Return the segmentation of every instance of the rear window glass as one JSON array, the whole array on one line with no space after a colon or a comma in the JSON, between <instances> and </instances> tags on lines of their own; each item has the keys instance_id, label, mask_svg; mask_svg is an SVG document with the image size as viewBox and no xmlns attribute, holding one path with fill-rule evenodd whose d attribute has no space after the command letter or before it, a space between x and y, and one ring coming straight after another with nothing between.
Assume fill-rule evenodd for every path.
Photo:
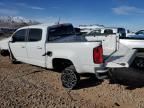
<instances>
[{"instance_id":1,"label":"rear window glass","mask_svg":"<svg viewBox=\"0 0 144 108\"><path fill-rule=\"evenodd\" d=\"M105 29L104 32L104 34L113 34L113 30L111 29Z\"/></svg>"},{"instance_id":2,"label":"rear window glass","mask_svg":"<svg viewBox=\"0 0 144 108\"><path fill-rule=\"evenodd\" d=\"M29 29L29 33L28 40L30 42L40 41L42 37L42 30L40 29Z\"/></svg>"},{"instance_id":3,"label":"rear window glass","mask_svg":"<svg viewBox=\"0 0 144 108\"><path fill-rule=\"evenodd\" d=\"M126 33L126 30L123 28L118 28L118 33Z\"/></svg>"}]
</instances>

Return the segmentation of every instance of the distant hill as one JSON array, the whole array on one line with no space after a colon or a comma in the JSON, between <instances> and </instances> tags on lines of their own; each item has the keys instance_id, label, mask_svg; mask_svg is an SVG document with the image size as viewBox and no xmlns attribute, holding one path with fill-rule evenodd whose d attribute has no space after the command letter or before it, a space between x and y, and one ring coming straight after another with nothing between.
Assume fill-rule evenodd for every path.
<instances>
[{"instance_id":1,"label":"distant hill","mask_svg":"<svg viewBox=\"0 0 144 108\"><path fill-rule=\"evenodd\" d=\"M29 19L19 16L14 16L16 17L10 16L0 16L0 27L16 28L17 28L30 25L40 24L41 23L30 19Z\"/></svg>"}]
</instances>

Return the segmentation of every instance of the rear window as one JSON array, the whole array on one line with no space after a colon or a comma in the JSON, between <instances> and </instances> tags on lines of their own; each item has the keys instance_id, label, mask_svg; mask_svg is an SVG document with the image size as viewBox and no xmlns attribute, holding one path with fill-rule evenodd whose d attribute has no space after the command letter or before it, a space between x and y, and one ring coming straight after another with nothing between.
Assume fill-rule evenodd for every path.
<instances>
[{"instance_id":1,"label":"rear window","mask_svg":"<svg viewBox=\"0 0 144 108\"><path fill-rule=\"evenodd\" d=\"M85 35L89 36L100 35L101 34L101 30L99 28L98 30L94 30L87 34Z\"/></svg>"},{"instance_id":2,"label":"rear window","mask_svg":"<svg viewBox=\"0 0 144 108\"><path fill-rule=\"evenodd\" d=\"M118 28L118 33L126 33L126 30L123 28Z\"/></svg>"},{"instance_id":3,"label":"rear window","mask_svg":"<svg viewBox=\"0 0 144 108\"><path fill-rule=\"evenodd\" d=\"M40 41L42 37L42 30L40 29L29 29L29 33L28 40L30 42Z\"/></svg>"},{"instance_id":4,"label":"rear window","mask_svg":"<svg viewBox=\"0 0 144 108\"><path fill-rule=\"evenodd\" d=\"M65 37L72 35L74 35L75 34L74 29L72 25L57 25L59 26L50 27L48 31L48 41L52 41Z\"/></svg>"},{"instance_id":5,"label":"rear window","mask_svg":"<svg viewBox=\"0 0 144 108\"><path fill-rule=\"evenodd\" d=\"M111 29L105 29L104 32L104 34L113 34L113 30Z\"/></svg>"},{"instance_id":6,"label":"rear window","mask_svg":"<svg viewBox=\"0 0 144 108\"><path fill-rule=\"evenodd\" d=\"M123 28L118 28L118 31L120 39L125 38L126 38L126 30Z\"/></svg>"}]
</instances>

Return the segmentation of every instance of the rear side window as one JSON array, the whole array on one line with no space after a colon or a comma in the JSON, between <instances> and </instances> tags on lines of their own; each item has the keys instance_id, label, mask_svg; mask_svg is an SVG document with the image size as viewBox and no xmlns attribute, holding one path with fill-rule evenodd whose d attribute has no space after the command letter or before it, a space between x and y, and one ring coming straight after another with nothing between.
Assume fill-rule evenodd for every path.
<instances>
[{"instance_id":1,"label":"rear side window","mask_svg":"<svg viewBox=\"0 0 144 108\"><path fill-rule=\"evenodd\" d=\"M24 29L17 31L13 36L13 40L16 42L24 42L25 40L26 33L26 29Z\"/></svg>"},{"instance_id":2,"label":"rear side window","mask_svg":"<svg viewBox=\"0 0 144 108\"><path fill-rule=\"evenodd\" d=\"M31 42L40 41L42 37L42 29L29 29L28 41Z\"/></svg>"}]
</instances>

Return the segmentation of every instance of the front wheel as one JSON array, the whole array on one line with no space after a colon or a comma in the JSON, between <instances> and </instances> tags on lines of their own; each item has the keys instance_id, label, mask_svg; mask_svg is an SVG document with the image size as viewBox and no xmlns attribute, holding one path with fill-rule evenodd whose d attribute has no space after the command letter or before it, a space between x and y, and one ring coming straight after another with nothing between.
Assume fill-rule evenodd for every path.
<instances>
[{"instance_id":1,"label":"front wheel","mask_svg":"<svg viewBox=\"0 0 144 108\"><path fill-rule=\"evenodd\" d=\"M0 50L0 54L5 57L5 56L9 56L9 51L7 50Z\"/></svg>"},{"instance_id":2,"label":"front wheel","mask_svg":"<svg viewBox=\"0 0 144 108\"><path fill-rule=\"evenodd\" d=\"M13 58L12 54L10 54L9 58L12 64L17 64L18 63L14 57Z\"/></svg>"},{"instance_id":3,"label":"front wheel","mask_svg":"<svg viewBox=\"0 0 144 108\"><path fill-rule=\"evenodd\" d=\"M80 76L76 71L74 67L75 66L71 66L66 68L65 68L63 72L62 73L61 77L62 85L66 88L70 89L74 89L78 84L80 79Z\"/></svg>"}]
</instances>

